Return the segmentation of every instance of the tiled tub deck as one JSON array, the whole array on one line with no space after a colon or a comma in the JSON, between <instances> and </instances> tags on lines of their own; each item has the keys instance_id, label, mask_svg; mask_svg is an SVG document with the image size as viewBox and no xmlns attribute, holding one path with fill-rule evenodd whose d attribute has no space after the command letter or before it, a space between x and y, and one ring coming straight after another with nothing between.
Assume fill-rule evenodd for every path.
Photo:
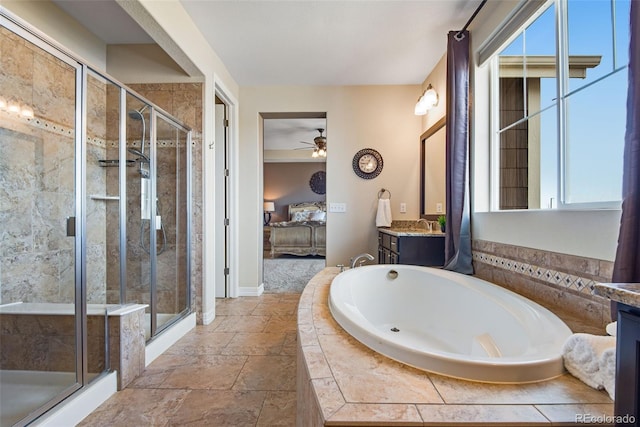
<instances>
[{"instance_id":1,"label":"tiled tub deck","mask_svg":"<svg viewBox=\"0 0 640 427\"><path fill-rule=\"evenodd\" d=\"M609 421L613 413L612 401L605 392L592 389L568 374L546 382L520 385L485 384L454 379L418 370L392 360L369 349L347 334L333 319L328 309L328 297L331 281L339 273L337 268L329 267L317 274L306 287L301 297L298 310L297 426L411 425L416 426L471 424L476 425L576 425Z\"/></svg>"}]
</instances>

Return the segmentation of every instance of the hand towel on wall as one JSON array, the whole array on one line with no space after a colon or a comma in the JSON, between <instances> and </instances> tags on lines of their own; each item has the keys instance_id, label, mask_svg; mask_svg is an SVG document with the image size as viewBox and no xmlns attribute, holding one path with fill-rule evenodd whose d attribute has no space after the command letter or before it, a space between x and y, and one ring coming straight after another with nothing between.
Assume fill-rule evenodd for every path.
<instances>
[{"instance_id":1,"label":"hand towel on wall","mask_svg":"<svg viewBox=\"0 0 640 427\"><path fill-rule=\"evenodd\" d=\"M604 385L602 375L600 371L600 359L605 350L616 347L616 338L611 336L600 336L582 333L577 333L570 336L565 343L563 349L563 358L565 367L571 374L590 386L597 389L603 389Z\"/></svg>"},{"instance_id":2,"label":"hand towel on wall","mask_svg":"<svg viewBox=\"0 0 640 427\"><path fill-rule=\"evenodd\" d=\"M389 199L378 199L378 206L376 218L376 227L390 227L392 222L391 210L390 201Z\"/></svg>"}]
</instances>

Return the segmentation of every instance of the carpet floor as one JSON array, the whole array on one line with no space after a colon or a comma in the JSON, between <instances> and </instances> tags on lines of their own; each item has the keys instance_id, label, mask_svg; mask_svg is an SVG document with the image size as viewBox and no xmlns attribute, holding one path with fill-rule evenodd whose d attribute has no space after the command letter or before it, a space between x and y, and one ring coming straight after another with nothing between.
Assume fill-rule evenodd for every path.
<instances>
[{"instance_id":1,"label":"carpet floor","mask_svg":"<svg viewBox=\"0 0 640 427\"><path fill-rule=\"evenodd\" d=\"M277 258L264 258L263 270L264 272L264 293L301 293L306 285L312 277L320 271L325 268L325 257L309 256L303 257L282 255Z\"/></svg>"}]
</instances>

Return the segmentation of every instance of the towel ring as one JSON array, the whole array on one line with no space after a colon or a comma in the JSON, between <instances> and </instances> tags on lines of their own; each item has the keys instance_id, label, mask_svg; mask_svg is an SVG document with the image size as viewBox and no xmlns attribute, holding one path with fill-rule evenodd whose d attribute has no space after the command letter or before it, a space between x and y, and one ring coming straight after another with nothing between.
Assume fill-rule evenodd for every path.
<instances>
[{"instance_id":1,"label":"towel ring","mask_svg":"<svg viewBox=\"0 0 640 427\"><path fill-rule=\"evenodd\" d=\"M378 199L381 199L385 192L388 193L388 197L389 201L391 199L391 195L390 191L384 188L382 188L378 193Z\"/></svg>"}]
</instances>

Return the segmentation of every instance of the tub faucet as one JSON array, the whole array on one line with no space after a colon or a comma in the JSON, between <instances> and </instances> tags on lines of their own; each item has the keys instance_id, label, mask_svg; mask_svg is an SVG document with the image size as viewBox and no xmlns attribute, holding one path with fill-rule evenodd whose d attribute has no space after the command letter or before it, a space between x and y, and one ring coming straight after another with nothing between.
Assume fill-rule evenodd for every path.
<instances>
[{"instance_id":1,"label":"tub faucet","mask_svg":"<svg viewBox=\"0 0 640 427\"><path fill-rule=\"evenodd\" d=\"M428 231L431 232L433 231L432 226L432 222L427 220L423 218L420 218L416 221L419 225L419 223L424 222L426 226Z\"/></svg>"},{"instance_id":2,"label":"tub faucet","mask_svg":"<svg viewBox=\"0 0 640 427\"><path fill-rule=\"evenodd\" d=\"M374 259L374 258L371 254L367 253L363 253L358 255L351 259L351 268L353 268L361 266L365 261L365 259L371 261L375 260Z\"/></svg>"}]
</instances>

